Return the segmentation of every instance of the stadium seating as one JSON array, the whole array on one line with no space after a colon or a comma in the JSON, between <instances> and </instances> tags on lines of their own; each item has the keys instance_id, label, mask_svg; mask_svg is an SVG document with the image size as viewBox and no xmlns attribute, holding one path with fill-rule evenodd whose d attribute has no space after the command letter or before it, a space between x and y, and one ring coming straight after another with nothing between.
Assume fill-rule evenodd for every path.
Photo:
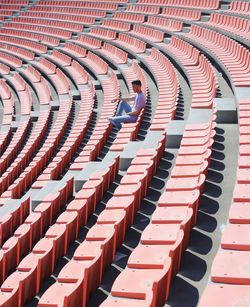
<instances>
[{"instance_id":1,"label":"stadium seating","mask_svg":"<svg viewBox=\"0 0 250 307\"><path fill-rule=\"evenodd\" d=\"M250 162L250 101L249 97L250 79L249 27L250 5L249 1L229 0L116 0L112 2L101 0L86 1L74 0L0 0L0 306L8 307L37 306L41 307L128 306L160 307L166 305L177 306L248 306L250 298L249 252L250 208L249 176ZM134 95L132 80L141 80L146 103L135 122L122 124L121 130L111 126L110 117L115 116L119 99ZM189 264L189 257L199 258L200 268ZM238 141L238 146L229 148L230 136ZM235 171L235 178L225 178ZM204 226L205 220L212 223Z\"/></svg>"}]
</instances>

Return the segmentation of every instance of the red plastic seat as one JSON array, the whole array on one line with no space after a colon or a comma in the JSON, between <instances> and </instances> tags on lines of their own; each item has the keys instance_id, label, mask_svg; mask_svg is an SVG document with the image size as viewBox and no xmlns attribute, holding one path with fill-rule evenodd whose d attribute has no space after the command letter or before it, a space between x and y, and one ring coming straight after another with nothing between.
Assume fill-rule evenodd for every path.
<instances>
[{"instance_id":1,"label":"red plastic seat","mask_svg":"<svg viewBox=\"0 0 250 307\"><path fill-rule=\"evenodd\" d=\"M69 203L66 209L67 212L77 212L77 225L78 229L79 229L85 225L86 225L88 216L87 215L87 208L88 200L86 199L80 200L82 199L75 199Z\"/></svg>"},{"instance_id":2,"label":"red plastic seat","mask_svg":"<svg viewBox=\"0 0 250 307\"><path fill-rule=\"evenodd\" d=\"M94 189L82 189L78 192L77 192L75 196L75 200L87 200L87 217L89 217L96 209L96 189L92 188Z\"/></svg>"},{"instance_id":3,"label":"red plastic seat","mask_svg":"<svg viewBox=\"0 0 250 307\"><path fill-rule=\"evenodd\" d=\"M26 225L27 223L30 227L30 249L32 249L33 245L41 238L42 234L42 225L41 221L42 221L40 212L33 212L26 218L25 223Z\"/></svg>"},{"instance_id":4,"label":"red plastic seat","mask_svg":"<svg viewBox=\"0 0 250 307\"><path fill-rule=\"evenodd\" d=\"M65 211L60 215L56 221L56 224L61 224L66 225L66 246L67 246L71 243L77 238L78 234L78 228L77 221L78 215L77 217L77 212L71 211L72 212Z\"/></svg>"},{"instance_id":5,"label":"red plastic seat","mask_svg":"<svg viewBox=\"0 0 250 307\"><path fill-rule=\"evenodd\" d=\"M82 260L80 261L89 260L95 260L95 269L93 270L96 270L94 274L95 276L96 283L90 283L88 286L91 290L95 288L97 285L101 283L102 278L104 269L104 265L103 260L105 257L104 253L105 251L105 244L100 241L87 241L85 240L84 242L80 244L78 248L75 251L73 258L75 260Z\"/></svg>"},{"instance_id":6,"label":"red plastic seat","mask_svg":"<svg viewBox=\"0 0 250 307\"><path fill-rule=\"evenodd\" d=\"M221 243L222 248L226 249L239 250L250 250L250 225L244 224L227 224L222 234Z\"/></svg>"},{"instance_id":7,"label":"red plastic seat","mask_svg":"<svg viewBox=\"0 0 250 307\"><path fill-rule=\"evenodd\" d=\"M123 209L114 209L112 210L106 209L102 211L102 213L98 216L97 223L98 224L111 224L116 225L116 241L117 247L121 245L125 238L126 226L126 211Z\"/></svg>"},{"instance_id":8,"label":"red plastic seat","mask_svg":"<svg viewBox=\"0 0 250 307\"><path fill-rule=\"evenodd\" d=\"M250 168L239 168L237 171L237 182L241 184L249 184L250 182L249 174L250 172Z\"/></svg>"},{"instance_id":9,"label":"red plastic seat","mask_svg":"<svg viewBox=\"0 0 250 307\"><path fill-rule=\"evenodd\" d=\"M135 184L139 182L141 182L142 190L142 197L143 199L146 195L148 185L147 178L148 180L148 176L147 172L143 172L145 173L137 174L128 174L123 177L120 182L120 184L124 185L131 184Z\"/></svg>"},{"instance_id":10,"label":"red plastic seat","mask_svg":"<svg viewBox=\"0 0 250 307\"><path fill-rule=\"evenodd\" d=\"M99 306L102 307L143 307L150 307L152 303L153 297L148 294L146 298L147 299L141 300L143 299L134 299L126 298L110 297L110 296Z\"/></svg>"},{"instance_id":11,"label":"red plastic seat","mask_svg":"<svg viewBox=\"0 0 250 307\"><path fill-rule=\"evenodd\" d=\"M211 307L211 306L215 307L228 306L226 307L246 306L250 300L250 285L233 285L217 283L213 283L207 285L203 293L199 302L199 307Z\"/></svg>"},{"instance_id":12,"label":"red plastic seat","mask_svg":"<svg viewBox=\"0 0 250 307\"><path fill-rule=\"evenodd\" d=\"M165 186L166 190L169 191L174 191L181 190L179 191L190 190L198 189L200 190L205 181L205 177L206 178L204 174L202 174L198 176L188 177L184 177L170 178L167 182Z\"/></svg>"},{"instance_id":13,"label":"red plastic seat","mask_svg":"<svg viewBox=\"0 0 250 307\"><path fill-rule=\"evenodd\" d=\"M219 251L214 259L211 271L211 277L212 281L217 282L225 283L242 284L250 284L250 273L249 269L250 263L250 252L248 251L224 250Z\"/></svg>"},{"instance_id":14,"label":"red plastic seat","mask_svg":"<svg viewBox=\"0 0 250 307\"><path fill-rule=\"evenodd\" d=\"M110 210L114 209L124 209L126 212L126 228L133 224L134 216L134 207L135 197L132 195L128 195L130 196L114 196L110 199L109 200L106 205L106 209Z\"/></svg>"},{"instance_id":15,"label":"red plastic seat","mask_svg":"<svg viewBox=\"0 0 250 307\"><path fill-rule=\"evenodd\" d=\"M18 264L18 240L17 238L13 236L7 240L0 251L0 267L1 273L0 280L1 284L5 279L9 272L13 270Z\"/></svg>"},{"instance_id":16,"label":"red plastic seat","mask_svg":"<svg viewBox=\"0 0 250 307\"><path fill-rule=\"evenodd\" d=\"M233 203L230 208L229 215L229 219L230 223L243 224L250 224L250 203L246 203L236 202L238 203Z\"/></svg>"},{"instance_id":17,"label":"red plastic seat","mask_svg":"<svg viewBox=\"0 0 250 307\"><path fill-rule=\"evenodd\" d=\"M233 194L233 198L234 202L250 202L250 184L236 184L234 190Z\"/></svg>"},{"instance_id":18,"label":"red plastic seat","mask_svg":"<svg viewBox=\"0 0 250 307\"><path fill-rule=\"evenodd\" d=\"M23 224L19 226L19 228L15 231L14 235L18 240L18 254L17 252L18 264L20 260L21 259L31 250L30 246L31 246L30 225L26 224Z\"/></svg>"},{"instance_id":19,"label":"red plastic seat","mask_svg":"<svg viewBox=\"0 0 250 307\"><path fill-rule=\"evenodd\" d=\"M200 193L198 189L190 191L165 191L160 197L158 202L158 206L162 207L175 206L187 206L193 209L193 213L192 226L195 224L197 216Z\"/></svg>"},{"instance_id":20,"label":"red plastic seat","mask_svg":"<svg viewBox=\"0 0 250 307\"><path fill-rule=\"evenodd\" d=\"M170 272L171 263L169 262L164 268L159 270L155 269L133 269L127 268L118 276L113 285L111 291L112 296L123 297L135 299L141 299L145 300L149 294L150 297L153 293L153 305L158 307L163 306L168 296L169 287L168 287L171 275Z\"/></svg>"},{"instance_id":21,"label":"red plastic seat","mask_svg":"<svg viewBox=\"0 0 250 307\"><path fill-rule=\"evenodd\" d=\"M135 205L134 207L135 211L134 213L138 211L141 201L141 196L142 190L141 183L139 182L135 184L119 185L114 192L114 196L128 196L133 195L135 198Z\"/></svg>"},{"instance_id":22,"label":"red plastic seat","mask_svg":"<svg viewBox=\"0 0 250 307\"><path fill-rule=\"evenodd\" d=\"M0 247L4 242L5 241L10 237L12 233L12 215L10 214L5 214L4 216L0 218Z\"/></svg>"},{"instance_id":23,"label":"red plastic seat","mask_svg":"<svg viewBox=\"0 0 250 307\"><path fill-rule=\"evenodd\" d=\"M23 306L27 301L32 299L35 296L36 292L36 267L32 266L32 268L27 270L20 270L16 271L9 276L4 282L1 287L1 291L4 292L11 292L16 289L18 288L18 290L17 294L20 306Z\"/></svg>"},{"instance_id":24,"label":"red plastic seat","mask_svg":"<svg viewBox=\"0 0 250 307\"><path fill-rule=\"evenodd\" d=\"M41 213L41 230L43 234L48 228L51 225L52 221L52 204L48 202L47 203L43 202L42 202L34 209L34 213L35 212Z\"/></svg>"},{"instance_id":25,"label":"red plastic seat","mask_svg":"<svg viewBox=\"0 0 250 307\"><path fill-rule=\"evenodd\" d=\"M178 237L178 233L180 230L180 224L149 224L144 230L141 237L141 243L144 244L174 244L176 241Z\"/></svg>"},{"instance_id":26,"label":"red plastic seat","mask_svg":"<svg viewBox=\"0 0 250 307\"><path fill-rule=\"evenodd\" d=\"M104 258L103 257L104 265L105 267L110 264L113 260L115 255L116 245L116 234L115 225L113 224L95 224L89 231L86 236L86 240L89 241L98 241L102 244L103 248Z\"/></svg>"},{"instance_id":27,"label":"red plastic seat","mask_svg":"<svg viewBox=\"0 0 250 307\"><path fill-rule=\"evenodd\" d=\"M55 244L54 255L55 262L61 257L65 255L67 250L66 231L66 225L64 224L53 224L47 231L45 235L45 238L47 238L51 239L54 243Z\"/></svg>"},{"instance_id":28,"label":"red plastic seat","mask_svg":"<svg viewBox=\"0 0 250 307\"><path fill-rule=\"evenodd\" d=\"M78 288L78 284L74 283L62 283L56 282L46 290L46 291L42 296L39 301L38 307L49 307L53 306L64 307L78 306L79 300L79 296L74 294L77 288Z\"/></svg>"},{"instance_id":29,"label":"red plastic seat","mask_svg":"<svg viewBox=\"0 0 250 307\"><path fill-rule=\"evenodd\" d=\"M184 234L183 249L187 248L189 242L189 238L192 225L193 214L193 210L192 209L187 207L188 206L178 207L173 207L169 206L171 207L157 207L152 216L151 222L154 224L180 224L180 225L184 232Z\"/></svg>"}]
</instances>

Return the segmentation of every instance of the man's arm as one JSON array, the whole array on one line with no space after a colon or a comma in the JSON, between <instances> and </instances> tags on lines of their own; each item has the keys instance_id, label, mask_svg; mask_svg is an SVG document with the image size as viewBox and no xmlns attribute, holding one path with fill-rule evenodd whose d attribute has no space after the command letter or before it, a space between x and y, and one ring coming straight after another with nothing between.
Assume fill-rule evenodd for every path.
<instances>
[{"instance_id":1,"label":"man's arm","mask_svg":"<svg viewBox=\"0 0 250 307\"><path fill-rule=\"evenodd\" d=\"M129 112L126 114L131 115L139 115L140 113L142 108L141 108L137 110L132 112Z\"/></svg>"},{"instance_id":2,"label":"man's arm","mask_svg":"<svg viewBox=\"0 0 250 307\"><path fill-rule=\"evenodd\" d=\"M125 98L113 99L112 102L114 103L120 101L129 102L130 101L134 101L135 97L128 97L130 98Z\"/></svg>"}]
</instances>

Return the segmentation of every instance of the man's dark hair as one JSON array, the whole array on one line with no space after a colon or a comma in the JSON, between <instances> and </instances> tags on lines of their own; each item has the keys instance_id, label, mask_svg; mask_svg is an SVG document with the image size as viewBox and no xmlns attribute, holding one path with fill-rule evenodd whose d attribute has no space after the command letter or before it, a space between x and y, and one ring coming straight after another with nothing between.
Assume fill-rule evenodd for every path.
<instances>
[{"instance_id":1,"label":"man's dark hair","mask_svg":"<svg viewBox=\"0 0 250 307\"><path fill-rule=\"evenodd\" d=\"M142 84L140 80L134 80L133 82L132 80L132 85L135 85L142 86Z\"/></svg>"}]
</instances>

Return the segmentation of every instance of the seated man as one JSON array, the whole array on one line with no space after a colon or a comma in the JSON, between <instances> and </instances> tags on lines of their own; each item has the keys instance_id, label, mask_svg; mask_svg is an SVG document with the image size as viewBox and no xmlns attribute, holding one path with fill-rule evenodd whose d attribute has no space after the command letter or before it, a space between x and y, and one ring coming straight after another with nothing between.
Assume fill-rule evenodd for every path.
<instances>
[{"instance_id":1,"label":"seated man","mask_svg":"<svg viewBox=\"0 0 250 307\"><path fill-rule=\"evenodd\" d=\"M137 122L136 121L141 111L145 106L145 96L141 89L142 84L140 80L134 80L133 82L132 80L132 85L133 91L137 94L133 97L129 98L121 98L121 100L119 103L116 113L117 114L113 117L108 118L111 123L117 128L120 129L121 127L121 123ZM130 106L129 101L134 101L134 103L132 107ZM117 100L113 100L113 102L119 101L119 99L115 99ZM122 114L124 110L126 114L122 115Z\"/></svg>"}]
</instances>

